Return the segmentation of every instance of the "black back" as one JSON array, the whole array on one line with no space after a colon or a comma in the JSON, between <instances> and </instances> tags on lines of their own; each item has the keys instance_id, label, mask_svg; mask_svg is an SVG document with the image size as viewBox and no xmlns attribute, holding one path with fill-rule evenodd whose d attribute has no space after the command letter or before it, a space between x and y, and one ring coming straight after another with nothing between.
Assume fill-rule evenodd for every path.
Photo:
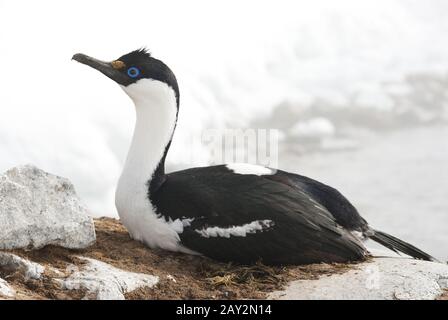
<instances>
[{"instance_id":1,"label":"black back","mask_svg":"<svg viewBox=\"0 0 448 320\"><path fill-rule=\"evenodd\" d=\"M342 262L363 259L366 254L366 250L358 239L337 223L336 219L328 210L302 190L274 180L267 176L246 175L236 174L224 166L212 166L214 167L195 168L168 174L165 181L151 197L152 202L160 214L171 220L186 218L194 218L190 225L180 234L182 244L209 257L222 261L234 261L242 263L251 263L262 261L267 264L302 264L320 262ZM196 231L209 227L218 227L225 228L247 224L257 220L271 220L274 224L268 229L241 237L237 236L223 237L203 237Z\"/></svg>"}]
</instances>

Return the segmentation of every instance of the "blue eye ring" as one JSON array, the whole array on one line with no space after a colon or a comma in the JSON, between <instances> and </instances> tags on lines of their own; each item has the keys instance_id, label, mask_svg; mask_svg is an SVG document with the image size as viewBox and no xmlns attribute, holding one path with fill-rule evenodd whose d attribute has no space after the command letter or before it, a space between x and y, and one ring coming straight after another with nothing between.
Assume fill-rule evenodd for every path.
<instances>
[{"instance_id":1,"label":"blue eye ring","mask_svg":"<svg viewBox=\"0 0 448 320\"><path fill-rule=\"evenodd\" d=\"M140 74L140 70L138 68L134 67L130 67L127 71L127 75L132 78L135 78L139 76Z\"/></svg>"}]
</instances>

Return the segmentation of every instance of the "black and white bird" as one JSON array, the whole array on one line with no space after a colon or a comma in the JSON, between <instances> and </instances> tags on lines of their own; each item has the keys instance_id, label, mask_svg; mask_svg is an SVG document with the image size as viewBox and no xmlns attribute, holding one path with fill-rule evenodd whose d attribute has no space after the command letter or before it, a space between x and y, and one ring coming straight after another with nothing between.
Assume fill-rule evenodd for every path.
<instances>
[{"instance_id":1,"label":"black and white bird","mask_svg":"<svg viewBox=\"0 0 448 320\"><path fill-rule=\"evenodd\" d=\"M246 264L260 262L273 265L355 261L364 259L370 255L361 240L369 238L392 250L404 253L418 259L434 260L431 256L411 245L386 233L372 229L347 199L334 188L304 176L250 164L233 164L194 168L165 174L165 161L177 122L179 107L179 90L175 75L163 62L153 57L144 48L129 53L111 62L104 62L82 54L73 55L73 59L99 71L120 85L135 104L136 122L131 145L116 191L116 207L122 222L132 237L150 247L193 254L199 254L221 261L229 261Z\"/></svg>"}]
</instances>

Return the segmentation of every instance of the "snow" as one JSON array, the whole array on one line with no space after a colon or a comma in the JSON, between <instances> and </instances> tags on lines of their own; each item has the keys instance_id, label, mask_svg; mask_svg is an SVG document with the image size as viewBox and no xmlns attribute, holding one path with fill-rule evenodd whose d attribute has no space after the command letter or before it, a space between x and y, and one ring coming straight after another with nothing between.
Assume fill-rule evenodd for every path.
<instances>
[{"instance_id":1,"label":"snow","mask_svg":"<svg viewBox=\"0 0 448 320\"><path fill-rule=\"evenodd\" d=\"M300 121L293 126L290 130L289 134L294 136L303 137L320 137L331 136L335 134L335 127L328 119L320 117L316 117L318 118L313 118L306 121Z\"/></svg>"},{"instance_id":2,"label":"snow","mask_svg":"<svg viewBox=\"0 0 448 320\"><path fill-rule=\"evenodd\" d=\"M446 196L448 185L448 170L444 170L448 160L448 140L443 138L448 136L448 126L434 126L402 130L381 134L372 141L360 139L361 148L357 150L308 154L300 156L284 157L280 158L280 166L283 170L295 172L315 179L336 188L348 198L373 228L387 232L418 247L442 261L448 261L448 251L447 247L448 203Z\"/></svg>"}]
</instances>

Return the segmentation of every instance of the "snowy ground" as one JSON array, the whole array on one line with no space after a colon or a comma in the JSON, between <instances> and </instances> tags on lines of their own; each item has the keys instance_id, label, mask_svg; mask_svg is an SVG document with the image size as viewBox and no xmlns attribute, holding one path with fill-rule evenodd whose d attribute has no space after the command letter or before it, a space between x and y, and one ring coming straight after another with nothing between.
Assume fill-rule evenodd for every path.
<instances>
[{"instance_id":1,"label":"snowy ground","mask_svg":"<svg viewBox=\"0 0 448 320\"><path fill-rule=\"evenodd\" d=\"M337 188L352 201L362 214L374 227L388 232L419 246L441 259L448 260L447 238L448 218L448 202L445 197L448 186L448 170L446 166L448 162L448 126L434 126L415 129L405 129L395 132L382 134L373 138L358 140L359 145L358 149L315 153L305 156L286 156L280 158L280 165L288 170L315 178Z\"/></svg>"}]
</instances>

